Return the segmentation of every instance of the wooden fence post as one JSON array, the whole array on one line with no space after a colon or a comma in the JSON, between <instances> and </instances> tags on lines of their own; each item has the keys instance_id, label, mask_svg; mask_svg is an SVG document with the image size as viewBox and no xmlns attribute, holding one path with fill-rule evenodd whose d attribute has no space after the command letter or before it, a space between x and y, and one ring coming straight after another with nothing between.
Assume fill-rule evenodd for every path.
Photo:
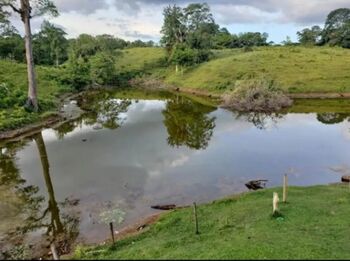
<instances>
[{"instance_id":1,"label":"wooden fence post","mask_svg":"<svg viewBox=\"0 0 350 261\"><path fill-rule=\"evenodd\" d=\"M115 244L114 231L113 224L114 223L110 222L110 228L112 240L113 244Z\"/></svg>"},{"instance_id":2,"label":"wooden fence post","mask_svg":"<svg viewBox=\"0 0 350 261\"><path fill-rule=\"evenodd\" d=\"M198 236L199 232L198 223L197 208L195 201L193 204L194 208L195 225L195 234L197 234Z\"/></svg>"},{"instance_id":3,"label":"wooden fence post","mask_svg":"<svg viewBox=\"0 0 350 261\"><path fill-rule=\"evenodd\" d=\"M287 197L288 177L286 173L284 176L283 191L283 203L286 203L287 201Z\"/></svg>"},{"instance_id":4,"label":"wooden fence post","mask_svg":"<svg viewBox=\"0 0 350 261\"><path fill-rule=\"evenodd\" d=\"M278 213L278 204L279 200L278 193L274 192L273 195L273 215L279 214Z\"/></svg>"}]
</instances>

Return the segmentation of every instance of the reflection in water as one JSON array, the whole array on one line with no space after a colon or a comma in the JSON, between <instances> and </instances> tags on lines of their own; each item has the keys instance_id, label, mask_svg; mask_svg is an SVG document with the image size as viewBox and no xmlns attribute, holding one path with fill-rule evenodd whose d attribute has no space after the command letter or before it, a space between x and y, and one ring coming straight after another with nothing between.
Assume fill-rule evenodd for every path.
<instances>
[{"instance_id":1,"label":"reflection in water","mask_svg":"<svg viewBox=\"0 0 350 261\"><path fill-rule=\"evenodd\" d=\"M349 114L343 113L319 113L321 114L317 114L317 120L325 124L336 124L341 123L346 120L349 116Z\"/></svg>"},{"instance_id":2,"label":"reflection in water","mask_svg":"<svg viewBox=\"0 0 350 261\"><path fill-rule=\"evenodd\" d=\"M242 118L249 122L253 123L255 127L261 130L262 130L266 129L269 123L276 124L277 124L279 120L283 119L284 115L280 113L265 113L255 112L251 112L249 113L238 113L236 117L236 119L238 119Z\"/></svg>"},{"instance_id":3,"label":"reflection in water","mask_svg":"<svg viewBox=\"0 0 350 261\"><path fill-rule=\"evenodd\" d=\"M47 234L49 235L51 231L53 238L54 238L59 234L64 232L63 224L60 219L59 209L55 198L54 191L49 171L49 163L46 149L44 141L41 133L34 137L39 153L42 166L43 170L43 174L49 197L48 208L44 212L43 216L38 219L38 221L44 219L47 213L51 212L50 224L46 225L47 227Z\"/></svg>"},{"instance_id":4,"label":"reflection in water","mask_svg":"<svg viewBox=\"0 0 350 261\"><path fill-rule=\"evenodd\" d=\"M196 150L207 148L209 141L213 134L213 130L215 127L215 117L208 116L207 114L215 110L214 108L200 104L197 104L190 100L177 96L176 99L170 100L166 103L166 108L163 112L164 118L164 125L166 126L168 134L168 145L178 147L184 145Z\"/></svg>"},{"instance_id":5,"label":"reflection in water","mask_svg":"<svg viewBox=\"0 0 350 261\"><path fill-rule=\"evenodd\" d=\"M6 237L0 237L0 244L4 257L9 259L41 257L47 255L43 250L54 241L57 246L59 255L70 252L70 245L78 235L79 218L70 213L60 214L60 209L56 200L49 170L50 170L46 148L41 132L33 137L39 152L46 187L48 194L48 207L44 209L42 205L45 201L44 197L38 195L39 189L37 186L27 186L26 181L21 178L19 170L16 166L14 159L15 152L8 147L6 153L1 153L0 158L0 168L1 172L0 181L0 193L7 195L9 194L13 197L1 207L2 212L4 216L0 215L2 224L10 224L10 227L4 227L0 231L6 230ZM66 199L66 202L59 204L65 208L76 206L77 201ZM15 209L15 218L20 218L14 223L12 223L13 216L5 210ZM32 244L26 248L24 242L26 237L32 238ZM44 231L43 236L38 238L34 235L40 231Z\"/></svg>"},{"instance_id":6,"label":"reflection in water","mask_svg":"<svg viewBox=\"0 0 350 261\"><path fill-rule=\"evenodd\" d=\"M85 110L89 112L84 115L85 124L89 125L100 124L102 127L110 129L117 129L122 123L124 119L120 117L120 113L127 113L128 108L131 104L131 101L127 99L125 100L117 99L113 98L113 93L105 92L107 93L103 93L103 97L101 99L100 95L91 95L87 96L81 106Z\"/></svg>"}]
</instances>

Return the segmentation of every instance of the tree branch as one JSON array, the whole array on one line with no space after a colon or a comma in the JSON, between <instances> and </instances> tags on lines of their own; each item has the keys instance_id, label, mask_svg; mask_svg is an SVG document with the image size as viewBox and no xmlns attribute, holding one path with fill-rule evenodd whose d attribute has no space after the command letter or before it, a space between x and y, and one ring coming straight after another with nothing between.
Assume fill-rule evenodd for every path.
<instances>
[{"instance_id":1,"label":"tree branch","mask_svg":"<svg viewBox=\"0 0 350 261\"><path fill-rule=\"evenodd\" d=\"M10 3L8 5L14 10L12 11L18 12L16 13L22 14L22 10L19 9L14 6L14 5Z\"/></svg>"}]
</instances>

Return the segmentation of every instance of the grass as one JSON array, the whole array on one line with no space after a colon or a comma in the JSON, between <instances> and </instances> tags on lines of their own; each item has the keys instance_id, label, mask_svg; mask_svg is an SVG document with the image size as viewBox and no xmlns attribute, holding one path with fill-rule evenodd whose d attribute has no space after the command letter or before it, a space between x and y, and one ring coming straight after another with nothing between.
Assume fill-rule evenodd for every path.
<instances>
[{"instance_id":1,"label":"grass","mask_svg":"<svg viewBox=\"0 0 350 261\"><path fill-rule=\"evenodd\" d=\"M162 60L165 59L165 50L161 48L132 48L130 49L126 49L122 51L121 55L117 57L116 68L119 73L127 73L137 71L135 72L141 71L145 71L159 67Z\"/></svg>"},{"instance_id":2,"label":"grass","mask_svg":"<svg viewBox=\"0 0 350 261\"><path fill-rule=\"evenodd\" d=\"M59 94L72 90L67 87L61 85L51 77L53 68L38 66L36 67L38 86L38 96L41 107L41 113L32 113L28 112L23 108L27 95L27 76L26 65L7 60L0 60L0 84L5 82L8 92L0 98L0 131L4 131L18 128L31 123L39 121L44 118L51 115L56 108ZM7 102L7 106L3 106Z\"/></svg>"},{"instance_id":3,"label":"grass","mask_svg":"<svg viewBox=\"0 0 350 261\"><path fill-rule=\"evenodd\" d=\"M222 93L235 87L236 83L244 79L257 77L263 75L275 80L286 91L292 93L311 93L350 92L350 50L334 47L259 47L250 52L245 52L240 49L214 51L214 59L200 65L185 69L183 73L176 74L174 68L157 68L157 60L164 58L165 54L163 50L159 48L142 48L130 49L123 51L127 54L120 57L117 63L122 70L136 69L141 70L145 64L153 64L151 70L154 76L159 77L167 83L173 85L180 87L204 90L215 93Z\"/></svg>"},{"instance_id":4,"label":"grass","mask_svg":"<svg viewBox=\"0 0 350 261\"><path fill-rule=\"evenodd\" d=\"M165 215L147 231L142 234L118 241L115 247L107 246L101 246L89 248L79 247L75 252L74 259L350 259L349 244L350 227L348 220L350 213L350 191L348 185L337 184L337 185L306 187L307 188L293 187L289 188L288 203L280 203L280 211L284 217L276 219L272 217L272 193L276 191L281 196L282 189L278 188L243 194L204 205L198 206L199 225L200 235L195 235L192 208L176 210Z\"/></svg>"},{"instance_id":5,"label":"grass","mask_svg":"<svg viewBox=\"0 0 350 261\"><path fill-rule=\"evenodd\" d=\"M287 109L286 111L293 113L345 113L349 114L350 112L350 99L294 99L294 101L293 106Z\"/></svg>"}]
</instances>

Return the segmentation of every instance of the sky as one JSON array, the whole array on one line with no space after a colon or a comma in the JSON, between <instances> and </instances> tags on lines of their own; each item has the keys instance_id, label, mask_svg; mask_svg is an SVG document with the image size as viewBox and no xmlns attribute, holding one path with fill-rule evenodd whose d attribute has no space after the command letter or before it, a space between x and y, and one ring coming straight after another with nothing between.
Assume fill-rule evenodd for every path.
<instances>
[{"instance_id":1,"label":"sky","mask_svg":"<svg viewBox=\"0 0 350 261\"><path fill-rule=\"evenodd\" d=\"M195 2L207 2L210 6L216 22L222 27L226 27L231 33L249 32L266 32L270 35L268 41L279 43L290 36L293 41L297 40L297 32L306 27L317 25L323 26L329 12L338 8L350 8L350 0L212 0L202 1L194 0L190 1L184 0L54 0L61 16L55 18L45 17L51 22L61 27L68 33L68 37L75 37L85 32L92 35L105 34L110 34L126 40L133 40L137 39L158 41L161 36L160 32L163 22L162 12L164 7L175 4L183 7ZM33 32L38 31L43 18L35 18L32 22ZM23 27L18 19L13 18L12 21L21 33Z\"/></svg>"}]
</instances>

